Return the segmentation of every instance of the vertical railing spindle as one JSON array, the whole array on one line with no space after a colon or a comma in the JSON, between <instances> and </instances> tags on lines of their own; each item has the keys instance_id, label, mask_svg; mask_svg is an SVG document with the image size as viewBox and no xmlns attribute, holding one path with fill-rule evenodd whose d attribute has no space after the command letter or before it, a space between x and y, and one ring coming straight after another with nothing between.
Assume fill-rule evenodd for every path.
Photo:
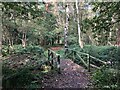
<instances>
[{"instance_id":1,"label":"vertical railing spindle","mask_svg":"<svg viewBox=\"0 0 120 90\"><path fill-rule=\"evenodd\" d=\"M88 72L90 72L90 55L88 53L87 58L88 69Z\"/></svg>"},{"instance_id":2,"label":"vertical railing spindle","mask_svg":"<svg viewBox=\"0 0 120 90\"><path fill-rule=\"evenodd\" d=\"M57 58L58 65L57 66L59 75L61 73L60 68L60 55L58 55Z\"/></svg>"},{"instance_id":3,"label":"vertical railing spindle","mask_svg":"<svg viewBox=\"0 0 120 90\"><path fill-rule=\"evenodd\" d=\"M50 59L50 50L48 50L48 62Z\"/></svg>"},{"instance_id":4,"label":"vertical railing spindle","mask_svg":"<svg viewBox=\"0 0 120 90\"><path fill-rule=\"evenodd\" d=\"M55 68L54 67L53 62L53 58L54 56L52 51L51 53L51 57L52 61L51 59L52 68L51 69Z\"/></svg>"}]
</instances>

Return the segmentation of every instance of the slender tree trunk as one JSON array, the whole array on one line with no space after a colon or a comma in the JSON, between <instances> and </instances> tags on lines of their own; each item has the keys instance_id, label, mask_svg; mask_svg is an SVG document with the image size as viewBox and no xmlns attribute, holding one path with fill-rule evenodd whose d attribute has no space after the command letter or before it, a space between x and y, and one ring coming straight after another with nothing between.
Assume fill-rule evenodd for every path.
<instances>
[{"instance_id":1,"label":"slender tree trunk","mask_svg":"<svg viewBox=\"0 0 120 90\"><path fill-rule=\"evenodd\" d=\"M65 7L67 8L65 9L66 15L66 21L64 31L64 39L65 43L64 41L65 45L64 43L65 47L65 53L66 53L68 49L67 50L68 46L68 42L67 39L68 35L67 37L68 31L69 19L69 14L68 10L69 12L68 3Z\"/></svg>"},{"instance_id":2,"label":"slender tree trunk","mask_svg":"<svg viewBox=\"0 0 120 90\"><path fill-rule=\"evenodd\" d=\"M26 46L26 42L27 40L26 36L27 30L25 27L27 26L24 24L28 24L28 20L27 22L24 20L22 20L21 25L22 28L23 26L22 31L22 40L21 38L23 48L27 47Z\"/></svg>"},{"instance_id":3,"label":"slender tree trunk","mask_svg":"<svg viewBox=\"0 0 120 90\"><path fill-rule=\"evenodd\" d=\"M73 15L73 21L76 22L76 2L74 2L73 11L74 12Z\"/></svg>"},{"instance_id":4,"label":"slender tree trunk","mask_svg":"<svg viewBox=\"0 0 120 90\"><path fill-rule=\"evenodd\" d=\"M117 32L117 45L120 46L120 28Z\"/></svg>"},{"instance_id":5,"label":"slender tree trunk","mask_svg":"<svg viewBox=\"0 0 120 90\"><path fill-rule=\"evenodd\" d=\"M27 33L23 32L22 39L22 45L25 49L26 45L26 34Z\"/></svg>"},{"instance_id":6,"label":"slender tree trunk","mask_svg":"<svg viewBox=\"0 0 120 90\"><path fill-rule=\"evenodd\" d=\"M2 46L2 30L3 32L2 23L3 20L2 15L2 8L0 6L0 21L1 19L0 24L0 69L2 72L1 68L2 69L1 65L2 67L1 63L2 65L2 52L1 54ZM2 83L2 79L0 82L0 86L2 86L1 83ZM0 75L2 76L1 73ZM1 4L3 3L0 4L2 6Z\"/></svg>"},{"instance_id":7,"label":"slender tree trunk","mask_svg":"<svg viewBox=\"0 0 120 90\"><path fill-rule=\"evenodd\" d=\"M111 41L112 35L112 31L109 31L109 35L107 45L112 45Z\"/></svg>"},{"instance_id":8,"label":"slender tree trunk","mask_svg":"<svg viewBox=\"0 0 120 90\"><path fill-rule=\"evenodd\" d=\"M60 36L58 34L58 39L57 43L60 44Z\"/></svg>"},{"instance_id":9,"label":"slender tree trunk","mask_svg":"<svg viewBox=\"0 0 120 90\"><path fill-rule=\"evenodd\" d=\"M90 31L89 29L86 33L90 40L92 45L96 45L96 43L93 37L91 29Z\"/></svg>"},{"instance_id":10,"label":"slender tree trunk","mask_svg":"<svg viewBox=\"0 0 120 90\"><path fill-rule=\"evenodd\" d=\"M12 43L12 39L10 37L8 40L8 53L12 53L11 52L13 49Z\"/></svg>"},{"instance_id":11,"label":"slender tree trunk","mask_svg":"<svg viewBox=\"0 0 120 90\"><path fill-rule=\"evenodd\" d=\"M83 44L81 36L81 32L79 19L79 11L78 4L78 0L76 0L76 4L77 16L76 14L77 18L77 22L78 30L79 41L78 41L81 48L83 48Z\"/></svg>"},{"instance_id":12,"label":"slender tree trunk","mask_svg":"<svg viewBox=\"0 0 120 90\"><path fill-rule=\"evenodd\" d=\"M2 11L2 3L0 3L0 71L2 72L2 52L1 54L2 48L2 30L3 32L2 23L2 19L3 21L2 14L3 14ZM0 75L1 76L0 79L1 77L0 84L0 89L2 90L2 74L1 72Z\"/></svg>"}]
</instances>

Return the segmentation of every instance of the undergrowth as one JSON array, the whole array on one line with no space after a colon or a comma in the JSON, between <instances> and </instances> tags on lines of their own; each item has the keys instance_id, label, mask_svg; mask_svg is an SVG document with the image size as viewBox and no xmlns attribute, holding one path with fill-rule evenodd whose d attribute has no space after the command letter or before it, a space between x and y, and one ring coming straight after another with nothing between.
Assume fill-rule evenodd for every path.
<instances>
[{"instance_id":1,"label":"undergrowth","mask_svg":"<svg viewBox=\"0 0 120 90\"><path fill-rule=\"evenodd\" d=\"M78 52L81 52L86 53L99 59L108 63L108 64L104 66L104 65L102 66L101 64L100 68L102 69L98 70L92 71L92 79L94 87L99 88L108 88L112 90L118 89L120 86L120 74L119 72L120 68L119 64L120 66L120 47L112 46L99 46L85 45L84 48L80 48L79 45L72 45L68 48L71 49L73 49ZM68 57L72 59L73 61L74 59L74 62L80 65L83 65L83 63L82 63L80 58L75 54L74 56L73 53L73 52L69 50L68 53L69 51ZM92 60L91 58L91 62L94 62L95 65L99 65L99 62L95 61L97 60ZM84 56L80 55L85 61L86 59L85 63L86 61L87 63L87 58Z\"/></svg>"},{"instance_id":2,"label":"undergrowth","mask_svg":"<svg viewBox=\"0 0 120 90\"><path fill-rule=\"evenodd\" d=\"M44 55L45 57L44 49L42 47L38 46L26 46L26 48L24 48L21 46L15 45L17 46L14 46L12 51L10 52L12 53L8 53L6 48L8 47L4 46L4 48L3 46L2 53L4 57L11 55L16 55L13 57L11 57L3 61L2 70L3 77L2 81L2 85L3 89L10 88L27 88L29 90L33 88L41 88L42 86L42 80L43 76L49 72L51 72L51 67L49 66L49 62L44 63L45 58ZM23 58L24 54L25 56L27 53L27 56ZM23 62L22 64L18 64L18 63L22 62ZM22 57L23 59L20 58ZM22 67L17 67L20 66ZM26 64L25 62L26 60Z\"/></svg>"}]
</instances>

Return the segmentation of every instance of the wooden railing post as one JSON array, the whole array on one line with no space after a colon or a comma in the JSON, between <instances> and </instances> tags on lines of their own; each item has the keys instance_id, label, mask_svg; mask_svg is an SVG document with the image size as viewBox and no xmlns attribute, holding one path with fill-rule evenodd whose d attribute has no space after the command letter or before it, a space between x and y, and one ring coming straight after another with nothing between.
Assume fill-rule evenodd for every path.
<instances>
[{"instance_id":1,"label":"wooden railing post","mask_svg":"<svg viewBox=\"0 0 120 90\"><path fill-rule=\"evenodd\" d=\"M50 63L51 68L52 66L52 64L50 60L51 56L51 52L48 48L48 60Z\"/></svg>"},{"instance_id":2,"label":"wooden railing post","mask_svg":"<svg viewBox=\"0 0 120 90\"><path fill-rule=\"evenodd\" d=\"M53 56L54 58L53 52L51 52L51 56L52 60L51 59L52 68L51 69L55 68L54 67L53 62Z\"/></svg>"},{"instance_id":3,"label":"wooden railing post","mask_svg":"<svg viewBox=\"0 0 120 90\"><path fill-rule=\"evenodd\" d=\"M60 55L58 55L57 58L58 65L57 66L59 75L61 73L60 68Z\"/></svg>"},{"instance_id":4,"label":"wooden railing post","mask_svg":"<svg viewBox=\"0 0 120 90\"><path fill-rule=\"evenodd\" d=\"M50 50L48 50L48 62L50 59Z\"/></svg>"},{"instance_id":5,"label":"wooden railing post","mask_svg":"<svg viewBox=\"0 0 120 90\"><path fill-rule=\"evenodd\" d=\"M60 36L58 34L58 42L56 43L60 44Z\"/></svg>"},{"instance_id":6,"label":"wooden railing post","mask_svg":"<svg viewBox=\"0 0 120 90\"><path fill-rule=\"evenodd\" d=\"M90 72L90 55L88 53L87 58L88 69L88 72Z\"/></svg>"},{"instance_id":7,"label":"wooden railing post","mask_svg":"<svg viewBox=\"0 0 120 90\"><path fill-rule=\"evenodd\" d=\"M74 57L76 54L76 52L75 51L71 51L73 52L73 60L76 59Z\"/></svg>"}]
</instances>

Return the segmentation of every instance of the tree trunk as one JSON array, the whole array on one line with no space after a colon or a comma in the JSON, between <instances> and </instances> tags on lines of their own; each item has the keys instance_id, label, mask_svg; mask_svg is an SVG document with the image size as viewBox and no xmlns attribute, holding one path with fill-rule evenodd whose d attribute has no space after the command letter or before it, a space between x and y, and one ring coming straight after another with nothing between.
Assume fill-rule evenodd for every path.
<instances>
[{"instance_id":1,"label":"tree trunk","mask_svg":"<svg viewBox=\"0 0 120 90\"><path fill-rule=\"evenodd\" d=\"M9 45L8 43L8 53L11 53L13 49L12 41L13 40L9 38L8 41Z\"/></svg>"},{"instance_id":2,"label":"tree trunk","mask_svg":"<svg viewBox=\"0 0 120 90\"><path fill-rule=\"evenodd\" d=\"M67 37L68 30L69 20L69 14L68 9L69 11L68 5L67 3L65 11L66 13L66 21L64 31L64 41L65 45L64 43L65 47L65 53L66 53L68 49L67 50L68 46L68 42L67 39L68 35Z\"/></svg>"},{"instance_id":3,"label":"tree trunk","mask_svg":"<svg viewBox=\"0 0 120 90\"><path fill-rule=\"evenodd\" d=\"M90 30L86 31L86 33L90 40L92 45L96 45L96 43L93 37L92 32L93 31Z\"/></svg>"},{"instance_id":4,"label":"tree trunk","mask_svg":"<svg viewBox=\"0 0 120 90\"><path fill-rule=\"evenodd\" d=\"M112 37L112 31L109 31L108 42L107 40L107 45L112 45L111 41Z\"/></svg>"},{"instance_id":5,"label":"tree trunk","mask_svg":"<svg viewBox=\"0 0 120 90\"><path fill-rule=\"evenodd\" d=\"M78 1L76 0L76 4L77 16L76 14L77 20L78 32L79 40L78 41L81 48L83 48L83 44L81 36L81 32L79 19L79 10L78 5Z\"/></svg>"},{"instance_id":6,"label":"tree trunk","mask_svg":"<svg viewBox=\"0 0 120 90\"><path fill-rule=\"evenodd\" d=\"M25 49L26 45L26 34L27 33L23 32L22 39L22 45Z\"/></svg>"},{"instance_id":7,"label":"tree trunk","mask_svg":"<svg viewBox=\"0 0 120 90\"><path fill-rule=\"evenodd\" d=\"M60 44L60 36L58 34L58 39L57 43Z\"/></svg>"},{"instance_id":8,"label":"tree trunk","mask_svg":"<svg viewBox=\"0 0 120 90\"><path fill-rule=\"evenodd\" d=\"M117 32L117 45L120 46L120 28Z\"/></svg>"},{"instance_id":9,"label":"tree trunk","mask_svg":"<svg viewBox=\"0 0 120 90\"><path fill-rule=\"evenodd\" d=\"M2 90L2 64L3 66L2 61L2 52L1 54L2 48L2 30L3 32L2 23L2 19L3 21L2 14L3 14L2 11L2 3L0 3L0 21L1 19L0 24L0 72L1 70L0 77L1 75L0 86L1 86L0 89Z\"/></svg>"},{"instance_id":10,"label":"tree trunk","mask_svg":"<svg viewBox=\"0 0 120 90\"><path fill-rule=\"evenodd\" d=\"M2 23L2 19L3 21L2 14L2 8L0 6L0 21L1 19L0 24L0 50L1 52L2 48L2 30L3 32ZM2 53L0 52L0 60L0 64L2 64ZM3 71L1 69L3 68L1 66L3 65L0 65L0 70ZM2 79L0 82L0 85L2 83ZM0 75L2 76L1 73ZM2 5L1 4L1 6L2 6ZM1 85L1 86L2 86L3 85Z\"/></svg>"}]
</instances>

